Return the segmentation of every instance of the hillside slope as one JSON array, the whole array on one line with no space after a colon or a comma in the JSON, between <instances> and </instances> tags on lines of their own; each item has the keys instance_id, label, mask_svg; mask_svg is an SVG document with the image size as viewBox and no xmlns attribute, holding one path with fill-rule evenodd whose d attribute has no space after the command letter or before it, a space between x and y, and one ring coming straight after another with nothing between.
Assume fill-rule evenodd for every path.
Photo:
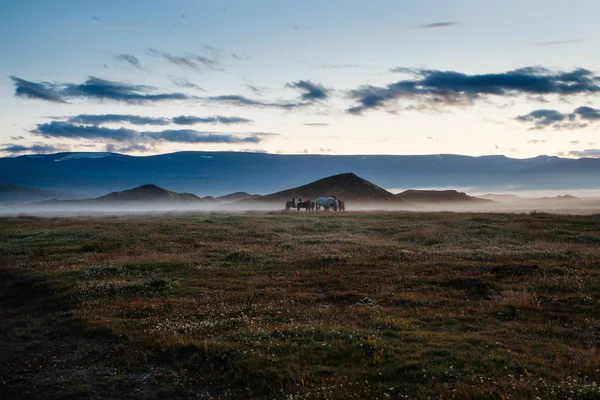
<instances>
[{"instance_id":1,"label":"hillside slope","mask_svg":"<svg viewBox=\"0 0 600 400\"><path fill-rule=\"evenodd\" d=\"M93 200L99 202L199 202L199 203L204 201L192 193L179 193L167 190L152 184L147 184L132 189L110 193Z\"/></svg>"},{"instance_id":2,"label":"hillside slope","mask_svg":"<svg viewBox=\"0 0 600 400\"><path fill-rule=\"evenodd\" d=\"M55 199L63 200L66 199L76 199L84 197L77 194L59 191L45 190L33 187L19 186L4 184L0 184L0 203L25 203Z\"/></svg>"}]
</instances>

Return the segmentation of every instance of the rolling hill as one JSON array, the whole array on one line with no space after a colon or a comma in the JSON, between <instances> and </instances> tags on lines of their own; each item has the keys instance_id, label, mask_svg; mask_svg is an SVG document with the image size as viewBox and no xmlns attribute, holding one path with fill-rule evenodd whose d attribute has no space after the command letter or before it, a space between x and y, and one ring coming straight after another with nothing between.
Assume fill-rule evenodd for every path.
<instances>
[{"instance_id":1,"label":"rolling hill","mask_svg":"<svg viewBox=\"0 0 600 400\"><path fill-rule=\"evenodd\" d=\"M44 190L33 187L18 186L5 184L0 184L0 204L15 203L24 203L41 201L53 199L63 200L66 199L78 199L84 197L77 194L59 191Z\"/></svg>"},{"instance_id":2,"label":"rolling hill","mask_svg":"<svg viewBox=\"0 0 600 400\"><path fill-rule=\"evenodd\" d=\"M167 190L152 184L147 184L131 189L117 192L113 192L103 196L94 199L95 202L159 202L196 202L200 203L204 201L192 193L179 193Z\"/></svg>"}]
</instances>

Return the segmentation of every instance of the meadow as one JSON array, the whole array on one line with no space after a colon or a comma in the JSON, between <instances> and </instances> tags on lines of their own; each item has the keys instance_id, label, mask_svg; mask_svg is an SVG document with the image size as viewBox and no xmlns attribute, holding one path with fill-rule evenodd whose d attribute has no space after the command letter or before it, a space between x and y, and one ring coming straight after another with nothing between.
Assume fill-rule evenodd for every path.
<instances>
[{"instance_id":1,"label":"meadow","mask_svg":"<svg viewBox=\"0 0 600 400\"><path fill-rule=\"evenodd\" d=\"M286 212L205 213L55 218L25 216L0 218L0 398L29 398L160 399L164 398L269 399L600 399L600 215L508 214L495 213L397 212L300 213Z\"/></svg>"}]
</instances>

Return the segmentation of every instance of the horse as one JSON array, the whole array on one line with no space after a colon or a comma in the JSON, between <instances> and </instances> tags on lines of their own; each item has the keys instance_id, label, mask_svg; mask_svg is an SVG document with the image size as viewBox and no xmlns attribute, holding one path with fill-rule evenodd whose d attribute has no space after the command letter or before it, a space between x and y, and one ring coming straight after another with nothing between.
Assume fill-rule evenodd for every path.
<instances>
[{"instance_id":1,"label":"horse","mask_svg":"<svg viewBox=\"0 0 600 400\"><path fill-rule=\"evenodd\" d=\"M307 201L302 201L298 203L297 204L297 208L298 212L301 208L303 208L307 211L316 209L315 208L315 201L311 200L305 200Z\"/></svg>"},{"instance_id":2,"label":"horse","mask_svg":"<svg viewBox=\"0 0 600 400\"><path fill-rule=\"evenodd\" d=\"M319 211L321 206L327 210L331 207L333 207L334 211L337 211L337 200L332 197L319 197L321 198L317 198L315 202L317 211L318 209Z\"/></svg>"},{"instance_id":3,"label":"horse","mask_svg":"<svg viewBox=\"0 0 600 400\"><path fill-rule=\"evenodd\" d=\"M338 211L345 211L345 202L342 200L337 200L338 206Z\"/></svg>"},{"instance_id":4,"label":"horse","mask_svg":"<svg viewBox=\"0 0 600 400\"><path fill-rule=\"evenodd\" d=\"M285 206L286 208L286 210L290 210L292 208L296 208L298 203L302 201L302 198L299 199L293 198L292 201L287 201Z\"/></svg>"}]
</instances>

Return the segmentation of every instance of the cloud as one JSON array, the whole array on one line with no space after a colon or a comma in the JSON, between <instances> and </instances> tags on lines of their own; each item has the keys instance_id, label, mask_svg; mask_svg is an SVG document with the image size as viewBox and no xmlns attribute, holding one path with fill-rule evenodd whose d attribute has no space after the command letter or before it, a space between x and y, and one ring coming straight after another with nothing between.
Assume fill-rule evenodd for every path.
<instances>
[{"instance_id":1,"label":"cloud","mask_svg":"<svg viewBox=\"0 0 600 400\"><path fill-rule=\"evenodd\" d=\"M551 46L562 45L580 43L585 42L585 40L579 39L573 39L569 40L565 40L553 41L542 42L532 43L532 45L537 46L543 46L543 47L547 46Z\"/></svg>"},{"instance_id":2,"label":"cloud","mask_svg":"<svg viewBox=\"0 0 600 400\"><path fill-rule=\"evenodd\" d=\"M57 152L61 150L61 148L51 145L37 143L28 146L24 145L9 144L5 144L0 147L0 152L4 152L13 154L32 153L38 154L41 153L53 153Z\"/></svg>"},{"instance_id":3,"label":"cloud","mask_svg":"<svg viewBox=\"0 0 600 400\"><path fill-rule=\"evenodd\" d=\"M169 100L183 100L191 97L181 93L164 93L154 94L148 93L154 90L152 86L135 85L111 81L94 77L90 77L82 84L67 84L63 90L64 97L84 97L102 100L112 100L136 103L162 101Z\"/></svg>"},{"instance_id":4,"label":"cloud","mask_svg":"<svg viewBox=\"0 0 600 400\"><path fill-rule=\"evenodd\" d=\"M244 85L244 86L256 94L259 95L261 94L261 90L257 87L253 85L247 84Z\"/></svg>"},{"instance_id":5,"label":"cloud","mask_svg":"<svg viewBox=\"0 0 600 400\"><path fill-rule=\"evenodd\" d=\"M79 139L106 139L120 142L134 140L137 136L137 131L123 128L113 129L104 127L80 125L57 121L53 121L49 123L38 124L36 128L29 132L46 137L59 137Z\"/></svg>"},{"instance_id":6,"label":"cloud","mask_svg":"<svg viewBox=\"0 0 600 400\"><path fill-rule=\"evenodd\" d=\"M159 126L171 124L184 125L191 125L203 123L218 124L228 125L233 124L250 123L254 121L240 117L213 116L209 117L181 116L171 118L161 117L148 117L136 115L122 114L101 114L97 115L85 114L81 114L75 116L67 117L66 122L70 124L76 124L99 125L109 123L129 123L133 125L152 125Z\"/></svg>"},{"instance_id":7,"label":"cloud","mask_svg":"<svg viewBox=\"0 0 600 400\"><path fill-rule=\"evenodd\" d=\"M600 120L600 109L596 109L589 107L585 106L581 106L574 110L574 113L580 117L582 119L589 121L595 121Z\"/></svg>"},{"instance_id":8,"label":"cloud","mask_svg":"<svg viewBox=\"0 0 600 400\"><path fill-rule=\"evenodd\" d=\"M38 83L27 81L17 77L11 76L15 87L15 95L23 97L39 99L54 102L66 103L66 99L81 98L103 101L108 100L130 103L140 103L179 100L193 99L193 97L180 93L152 93L157 89L151 86L129 84L107 80L95 77L89 77L83 84L69 83L64 83L58 84L54 83L42 82Z\"/></svg>"},{"instance_id":9,"label":"cloud","mask_svg":"<svg viewBox=\"0 0 600 400\"><path fill-rule=\"evenodd\" d=\"M88 124L97 125L107 123L120 123L124 122L136 125L166 125L170 123L169 118L163 118L145 117L137 115L115 114L103 114L99 115L81 114L80 115L69 117L66 122L73 124Z\"/></svg>"},{"instance_id":10,"label":"cloud","mask_svg":"<svg viewBox=\"0 0 600 400\"><path fill-rule=\"evenodd\" d=\"M147 51L149 55L163 58L175 65L181 67L193 69L197 71L218 69L218 62L216 59L212 59L208 57L187 53L184 55L178 56L165 52L159 51L150 47Z\"/></svg>"},{"instance_id":11,"label":"cloud","mask_svg":"<svg viewBox=\"0 0 600 400\"><path fill-rule=\"evenodd\" d=\"M556 110L548 109L540 109L531 112L527 114L516 117L516 120L522 122L533 122L537 128L543 128L543 127L556 125L565 121L573 120L574 119L572 115L562 113Z\"/></svg>"},{"instance_id":12,"label":"cloud","mask_svg":"<svg viewBox=\"0 0 600 400\"><path fill-rule=\"evenodd\" d=\"M291 109L297 107L306 105L309 103L287 102L264 102L248 98L244 96L238 95L222 95L220 96L216 96L204 97L203 100L209 102L229 104L231 105L238 106L262 107L273 108Z\"/></svg>"},{"instance_id":13,"label":"cloud","mask_svg":"<svg viewBox=\"0 0 600 400\"><path fill-rule=\"evenodd\" d=\"M361 65L355 64L322 64L318 66L320 67L318 68L327 69L347 69L345 68L352 69L364 69L365 67Z\"/></svg>"},{"instance_id":14,"label":"cloud","mask_svg":"<svg viewBox=\"0 0 600 400\"><path fill-rule=\"evenodd\" d=\"M230 117L220 116L204 117L186 116L180 115L182 116L172 118L173 123L180 125L191 125L203 123L218 124L222 124L227 125L232 124L249 123L253 122L252 120L240 117Z\"/></svg>"},{"instance_id":15,"label":"cloud","mask_svg":"<svg viewBox=\"0 0 600 400\"><path fill-rule=\"evenodd\" d=\"M183 78L171 77L169 77L170 79L176 86L184 88L190 88L197 89L197 90L205 92L206 90L201 87L200 86L189 81Z\"/></svg>"},{"instance_id":16,"label":"cloud","mask_svg":"<svg viewBox=\"0 0 600 400\"><path fill-rule=\"evenodd\" d=\"M15 86L15 96L38 99L54 102L65 103L65 101L60 94L55 85L47 82L36 83L19 78L14 76L10 76Z\"/></svg>"},{"instance_id":17,"label":"cloud","mask_svg":"<svg viewBox=\"0 0 600 400\"><path fill-rule=\"evenodd\" d=\"M105 145L105 151L113 153L123 153L138 152L145 153L155 151L155 147L150 145L140 144L134 144L123 146L118 145L111 143Z\"/></svg>"},{"instance_id":18,"label":"cloud","mask_svg":"<svg viewBox=\"0 0 600 400\"><path fill-rule=\"evenodd\" d=\"M148 148L149 140L184 143L261 143L269 137L276 134L261 132L224 132L198 131L190 129L153 131L146 131L142 132L135 130L122 128L116 129L93 125L79 125L66 122L55 121L48 123L40 124L29 132L46 137L61 137L75 139L106 140L112 142L118 142L118 148L127 149L127 151L143 151L142 147L132 147L136 145L142 145Z\"/></svg>"},{"instance_id":19,"label":"cloud","mask_svg":"<svg viewBox=\"0 0 600 400\"><path fill-rule=\"evenodd\" d=\"M274 101L270 102L257 100L240 95L224 95L205 97L201 99L206 102L221 103L244 107L257 107L270 108L291 109L310 105L316 100L323 100L329 98L329 90L325 88L321 85L310 81L301 80L286 84L286 87L299 89L304 92L298 100L286 101ZM250 85L245 86L256 92L258 89Z\"/></svg>"},{"instance_id":20,"label":"cloud","mask_svg":"<svg viewBox=\"0 0 600 400\"><path fill-rule=\"evenodd\" d=\"M453 28L461 25L459 24L461 23L453 22L438 22L436 23L431 23L418 26L412 28L412 29L417 30L427 30L436 29Z\"/></svg>"},{"instance_id":21,"label":"cloud","mask_svg":"<svg viewBox=\"0 0 600 400\"><path fill-rule=\"evenodd\" d=\"M488 98L490 96L537 95L562 95L595 94L600 92L600 78L587 69L577 69L570 71L554 71L540 67L530 67L513 70L502 73L470 75L453 71L445 71L422 69L393 68L392 72L407 73L413 75L414 79L399 81L383 87L368 85L364 85L348 93L350 97L359 103L346 111L357 115L369 109L377 109L389 105L393 102L399 100L411 101L432 106L465 106L472 105L475 101Z\"/></svg>"},{"instance_id":22,"label":"cloud","mask_svg":"<svg viewBox=\"0 0 600 400\"><path fill-rule=\"evenodd\" d=\"M233 53L231 54L232 58L233 58L239 61L251 61L251 57L246 54L239 54Z\"/></svg>"},{"instance_id":23,"label":"cloud","mask_svg":"<svg viewBox=\"0 0 600 400\"><path fill-rule=\"evenodd\" d=\"M600 158L600 149L584 149L586 150L576 151L572 151L568 152L568 155L576 157L583 157Z\"/></svg>"},{"instance_id":24,"label":"cloud","mask_svg":"<svg viewBox=\"0 0 600 400\"><path fill-rule=\"evenodd\" d=\"M166 130L158 132L144 132L140 135L158 140L162 140L170 142L187 143L261 143L266 136L270 136L271 134L259 132L249 133L232 133L210 132L206 132L187 129L181 130Z\"/></svg>"},{"instance_id":25,"label":"cloud","mask_svg":"<svg viewBox=\"0 0 600 400\"><path fill-rule=\"evenodd\" d=\"M535 110L527 114L516 117L517 122L532 123L535 125L531 129L543 129L549 127L555 129L573 129L584 128L596 122L600 121L600 109L595 109L591 107L583 106L577 108L571 113L564 113L551 109L545 109Z\"/></svg>"},{"instance_id":26,"label":"cloud","mask_svg":"<svg viewBox=\"0 0 600 400\"><path fill-rule=\"evenodd\" d=\"M115 59L120 61L124 61L128 63L134 67L138 69L142 69L139 59L135 56L130 54L120 54L114 56Z\"/></svg>"},{"instance_id":27,"label":"cloud","mask_svg":"<svg viewBox=\"0 0 600 400\"><path fill-rule=\"evenodd\" d=\"M321 123L315 122L317 123L306 123L303 125L307 126L322 127L329 126L329 124L327 123Z\"/></svg>"},{"instance_id":28,"label":"cloud","mask_svg":"<svg viewBox=\"0 0 600 400\"><path fill-rule=\"evenodd\" d=\"M529 144L535 145L538 144L542 144L546 142L546 140L530 140L526 143Z\"/></svg>"},{"instance_id":29,"label":"cloud","mask_svg":"<svg viewBox=\"0 0 600 400\"><path fill-rule=\"evenodd\" d=\"M285 86L292 88L296 88L306 92L300 96L304 101L320 100L328 98L328 90L323 87L322 85L305 80L300 80L300 81L289 83Z\"/></svg>"}]
</instances>

